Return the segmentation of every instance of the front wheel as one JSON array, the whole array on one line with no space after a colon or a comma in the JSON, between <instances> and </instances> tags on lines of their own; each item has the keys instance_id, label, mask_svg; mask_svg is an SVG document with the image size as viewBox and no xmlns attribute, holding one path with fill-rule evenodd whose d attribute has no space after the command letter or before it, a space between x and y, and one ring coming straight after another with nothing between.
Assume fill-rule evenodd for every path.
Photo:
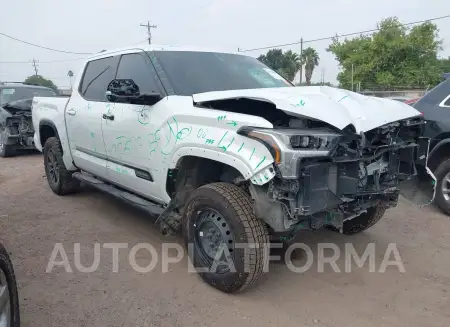
<instances>
[{"instance_id":1,"label":"front wheel","mask_svg":"<svg viewBox=\"0 0 450 327\"><path fill-rule=\"evenodd\" d=\"M386 207L381 204L375 206L367 209L367 212L363 213L360 215L348 221L344 221L343 228L343 234L350 235L354 234L359 233L366 230L374 225L383 217L386 210Z\"/></svg>"},{"instance_id":2,"label":"front wheel","mask_svg":"<svg viewBox=\"0 0 450 327\"><path fill-rule=\"evenodd\" d=\"M227 183L214 183L197 188L190 198L183 216L183 223L184 235L191 261L204 281L210 285L226 293L232 293L242 291L256 282L263 273L264 268L268 262L268 246L269 242L268 233L262 221L254 215L252 202L248 194L238 187Z\"/></svg>"},{"instance_id":3,"label":"front wheel","mask_svg":"<svg viewBox=\"0 0 450 327\"><path fill-rule=\"evenodd\" d=\"M53 192L59 195L62 195L72 193L78 190L80 182L72 178L72 172L67 170L63 160L60 142L56 137L50 137L45 142L43 150L45 171L49 185Z\"/></svg>"}]
</instances>

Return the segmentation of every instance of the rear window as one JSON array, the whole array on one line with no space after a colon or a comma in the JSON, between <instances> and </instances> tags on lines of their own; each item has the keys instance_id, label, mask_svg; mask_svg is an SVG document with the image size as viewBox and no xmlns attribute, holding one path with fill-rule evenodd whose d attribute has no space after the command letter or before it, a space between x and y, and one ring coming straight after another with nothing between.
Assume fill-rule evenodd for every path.
<instances>
[{"instance_id":1,"label":"rear window","mask_svg":"<svg viewBox=\"0 0 450 327\"><path fill-rule=\"evenodd\" d=\"M113 57L104 58L91 61L87 64L80 87L80 93L85 99L95 101L106 101L105 93L108 85L114 77L115 73L114 68L114 62Z\"/></svg>"},{"instance_id":2,"label":"rear window","mask_svg":"<svg viewBox=\"0 0 450 327\"><path fill-rule=\"evenodd\" d=\"M6 88L0 89L0 105L11 102L21 100L32 98L36 96L51 97L57 95L56 92L50 89L46 89L22 87L10 88Z\"/></svg>"}]
</instances>

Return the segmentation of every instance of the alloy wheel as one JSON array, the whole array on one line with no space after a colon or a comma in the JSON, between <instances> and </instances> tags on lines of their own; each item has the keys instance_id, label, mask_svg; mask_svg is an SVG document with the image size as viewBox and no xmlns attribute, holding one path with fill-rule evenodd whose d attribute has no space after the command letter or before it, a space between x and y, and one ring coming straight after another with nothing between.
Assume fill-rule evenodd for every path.
<instances>
[{"instance_id":1,"label":"alloy wheel","mask_svg":"<svg viewBox=\"0 0 450 327\"><path fill-rule=\"evenodd\" d=\"M445 200L448 201L450 201L450 171L443 179L441 185L441 191Z\"/></svg>"},{"instance_id":2,"label":"alloy wheel","mask_svg":"<svg viewBox=\"0 0 450 327\"><path fill-rule=\"evenodd\" d=\"M59 181L59 170L60 168L54 152L51 148L47 154L47 168L50 181L55 185L57 185Z\"/></svg>"}]
</instances>

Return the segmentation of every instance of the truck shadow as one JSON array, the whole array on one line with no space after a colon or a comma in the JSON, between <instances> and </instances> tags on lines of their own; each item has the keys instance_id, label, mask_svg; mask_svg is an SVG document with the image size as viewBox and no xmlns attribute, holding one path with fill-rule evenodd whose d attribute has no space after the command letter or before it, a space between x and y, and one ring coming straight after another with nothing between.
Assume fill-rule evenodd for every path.
<instances>
[{"instance_id":1,"label":"truck shadow","mask_svg":"<svg viewBox=\"0 0 450 327\"><path fill-rule=\"evenodd\" d=\"M385 256L389 244L396 241L389 236L378 232L376 226L374 230L370 230L354 235L349 236L325 229L313 232L305 231L299 233L294 242L294 246L301 247L294 250L285 258L285 252L277 250L271 252L272 257L267 272L255 286L244 292L243 296L255 299L271 290L278 293L282 289L290 289L294 284L303 286L323 282L334 284L343 285L356 276L370 272L369 259L365 260L361 268L355 264L355 255L361 259L366 250L375 258L375 273L380 269L380 264ZM87 187L83 191L73 196L89 202L90 210L97 211L97 214L110 223L136 235L136 243L143 242L152 244L159 254L163 243L170 243L185 244L180 233L164 237L155 223L157 217L149 215L144 211L118 200L112 196ZM199 282L196 276L188 276L187 249L182 261L175 265L180 275L186 274L185 278L194 278L193 283ZM336 257L333 265L327 264L327 259ZM349 260L351 262L350 271L346 265ZM354 283L360 283L360 278L356 278ZM305 269L301 272L295 270ZM107 216L103 212L108 212ZM388 258L393 259L392 255Z\"/></svg>"}]
</instances>

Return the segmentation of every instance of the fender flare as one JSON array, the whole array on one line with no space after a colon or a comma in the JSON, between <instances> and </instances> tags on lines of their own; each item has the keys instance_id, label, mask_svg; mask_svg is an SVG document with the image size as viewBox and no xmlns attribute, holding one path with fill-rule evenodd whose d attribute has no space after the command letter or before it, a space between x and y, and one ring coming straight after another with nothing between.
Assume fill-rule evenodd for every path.
<instances>
[{"instance_id":1,"label":"fender flare","mask_svg":"<svg viewBox=\"0 0 450 327\"><path fill-rule=\"evenodd\" d=\"M44 119L39 122L39 142L41 139L41 134L40 132L42 127L44 126L48 126L52 128L55 132L55 133L59 140L60 140L59 134L55 124L51 121L46 119ZM42 148L44 145L45 144L41 144Z\"/></svg>"},{"instance_id":2,"label":"fender flare","mask_svg":"<svg viewBox=\"0 0 450 327\"><path fill-rule=\"evenodd\" d=\"M268 160L258 171L254 171L249 164L237 157L232 155L231 153L223 153L215 150L193 147L180 147L172 156L171 160L169 164L169 169L174 169L181 158L187 156L192 156L204 158L223 163L233 167L238 170L245 179L249 179L253 176L259 171L263 170L269 166L272 166L273 160Z\"/></svg>"}]
</instances>

